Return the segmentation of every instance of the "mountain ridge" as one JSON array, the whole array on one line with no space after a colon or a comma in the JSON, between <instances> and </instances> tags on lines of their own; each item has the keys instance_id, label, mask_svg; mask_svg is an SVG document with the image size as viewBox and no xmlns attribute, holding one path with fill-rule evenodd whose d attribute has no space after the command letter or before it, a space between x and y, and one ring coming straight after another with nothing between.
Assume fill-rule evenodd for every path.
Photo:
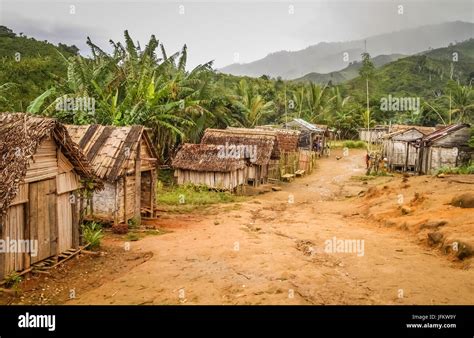
<instances>
[{"instance_id":1,"label":"mountain ridge","mask_svg":"<svg viewBox=\"0 0 474 338\"><path fill-rule=\"evenodd\" d=\"M232 64L219 69L220 72L235 75L258 77L264 75L286 79L296 79L310 73L329 73L344 69L352 61L360 61L361 53L365 51L364 41L367 41L367 52L373 56L395 54L413 55L431 49L441 48L457 41L463 41L474 37L474 23L459 21L428 25L381 34L358 40L331 42L321 42L297 51L280 51L271 53L261 59L246 64Z\"/></svg>"}]
</instances>

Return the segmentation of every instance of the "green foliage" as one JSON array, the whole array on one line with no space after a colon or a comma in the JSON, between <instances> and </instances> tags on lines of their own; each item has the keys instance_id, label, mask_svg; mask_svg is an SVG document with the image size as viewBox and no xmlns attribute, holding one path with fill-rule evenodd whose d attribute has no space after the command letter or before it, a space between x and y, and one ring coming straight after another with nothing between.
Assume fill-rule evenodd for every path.
<instances>
[{"instance_id":1,"label":"green foliage","mask_svg":"<svg viewBox=\"0 0 474 338\"><path fill-rule=\"evenodd\" d=\"M367 147L367 143L363 141L355 141L349 140L348 141L344 141L343 140L342 147L346 147L350 149L364 149Z\"/></svg>"},{"instance_id":2,"label":"green foliage","mask_svg":"<svg viewBox=\"0 0 474 338\"><path fill-rule=\"evenodd\" d=\"M140 236L136 233L131 232L126 235L126 240L129 241L138 241L140 238Z\"/></svg>"},{"instance_id":3,"label":"green foliage","mask_svg":"<svg viewBox=\"0 0 474 338\"><path fill-rule=\"evenodd\" d=\"M139 227L140 226L140 222L134 217L128 220L128 226L130 229L134 229Z\"/></svg>"},{"instance_id":4,"label":"green foliage","mask_svg":"<svg viewBox=\"0 0 474 338\"><path fill-rule=\"evenodd\" d=\"M253 78L216 73L211 62L186 70L187 46L171 55L153 34L144 48L135 44L128 31L124 31L124 43L111 41L112 52L107 53L87 38L87 43L91 50L90 57L79 56L75 46L57 45L17 35L8 28L0 26L0 111L28 111L54 117L65 123L119 125L142 124L152 129L153 141L157 147L162 163L168 163L179 144L184 142L199 143L205 128L248 127L270 124L278 125L297 116L313 123L326 124L337 130L340 139L354 139L359 128L390 122L395 123L432 125L459 122L472 122L474 115L472 81L474 77L474 39L413 56L404 57L375 69L376 56L373 60L364 52L361 62L352 65L350 78L359 72L359 76L338 86L317 84L300 81L285 81L264 76ZM389 96L419 97L421 102L420 112L393 112L380 110L380 98ZM94 98L96 107L91 111L70 111L58 108L57 104L61 99ZM367 79L369 79L369 111L366 106ZM21 52L20 62L15 59L15 52ZM453 61L453 52L458 53L458 61Z\"/></svg>"},{"instance_id":5,"label":"green foliage","mask_svg":"<svg viewBox=\"0 0 474 338\"><path fill-rule=\"evenodd\" d=\"M362 65L360 69L359 68L359 73L360 77L370 79L372 79L374 75L375 71L375 67L372 61L371 62L370 56L368 53L364 52L363 54L362 52Z\"/></svg>"},{"instance_id":6,"label":"green foliage","mask_svg":"<svg viewBox=\"0 0 474 338\"><path fill-rule=\"evenodd\" d=\"M65 74L66 68L63 63L61 53L66 57L70 57L77 54L77 47L60 44L56 46L45 41L39 41L21 34L18 35L8 28L4 26L0 26L0 84L7 83L15 84L14 88L8 92L8 100L1 100L2 94L0 89L0 111L25 111L29 104L37 97L54 84L55 79L59 78Z\"/></svg>"},{"instance_id":7,"label":"green foliage","mask_svg":"<svg viewBox=\"0 0 474 338\"><path fill-rule=\"evenodd\" d=\"M157 191L157 201L162 204L169 205L196 206L209 205L219 203L227 203L239 201L241 198L228 192L210 190L207 186L188 184L186 185L174 186Z\"/></svg>"},{"instance_id":8,"label":"green foliage","mask_svg":"<svg viewBox=\"0 0 474 338\"><path fill-rule=\"evenodd\" d=\"M459 122L472 122L474 118L472 85L474 81L474 38L445 48L431 50L421 54L405 57L375 69L370 84L370 103L372 118L378 122L412 124L420 124L433 126L437 124L449 124ZM389 95L393 97L420 97L422 108L420 113L381 111L380 106L380 99ZM364 103L366 97L365 78L361 76L344 83L340 89L345 93L349 92L356 102ZM453 52L458 54L457 62L453 60Z\"/></svg>"},{"instance_id":9,"label":"green foliage","mask_svg":"<svg viewBox=\"0 0 474 338\"><path fill-rule=\"evenodd\" d=\"M13 271L15 272L13 272L6 276L5 280L5 284L7 288L11 288L18 289L19 285L22 281L22 277L18 274L20 273Z\"/></svg>"},{"instance_id":10,"label":"green foliage","mask_svg":"<svg viewBox=\"0 0 474 338\"><path fill-rule=\"evenodd\" d=\"M103 231L101 224L94 222L89 222L87 223L82 225L82 234L85 241L85 242L89 244L89 248L92 250L99 248L102 240L104 236Z\"/></svg>"},{"instance_id":11,"label":"green foliage","mask_svg":"<svg viewBox=\"0 0 474 338\"><path fill-rule=\"evenodd\" d=\"M457 167L443 167L439 169L436 173L436 175L441 174L456 174L465 175L474 174L474 163L471 163L471 164L463 166Z\"/></svg>"}]
</instances>

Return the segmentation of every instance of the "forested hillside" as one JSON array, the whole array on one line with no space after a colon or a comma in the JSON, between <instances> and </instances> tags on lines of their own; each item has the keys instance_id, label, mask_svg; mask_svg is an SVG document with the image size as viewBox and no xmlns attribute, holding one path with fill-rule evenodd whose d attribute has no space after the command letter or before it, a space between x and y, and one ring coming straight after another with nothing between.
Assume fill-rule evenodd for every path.
<instances>
[{"instance_id":1,"label":"forested hillside","mask_svg":"<svg viewBox=\"0 0 474 338\"><path fill-rule=\"evenodd\" d=\"M87 38L91 57L82 57L74 46L55 45L17 34L3 26L0 31L0 111L22 111L56 117L64 122L79 124L96 123L118 125L144 124L154 131L155 142L164 160L168 160L175 147L182 142L198 142L206 127L223 128L227 126L253 127L265 124L277 124L293 117L305 118L308 122L327 124L340 131L341 138L355 138L358 128L371 124L393 122L431 125L473 120L473 93L471 83L474 73L473 53L474 41L470 40L410 57L405 57L381 66L380 58L371 59L369 55L364 55L364 61L352 64L344 76L356 77L339 85L332 83L324 85L304 81L296 82L262 76L258 78L234 76L220 73L214 69L211 62L189 69L186 65L188 49L185 44L180 51L168 52L163 44L153 35L142 49L125 30L123 42L111 41L112 52L108 53ZM380 99L390 95L415 97L421 100L421 111L381 111ZM59 104L65 100L94 98L94 109L74 108ZM370 109L366 108L366 82L368 78Z\"/></svg>"}]
</instances>

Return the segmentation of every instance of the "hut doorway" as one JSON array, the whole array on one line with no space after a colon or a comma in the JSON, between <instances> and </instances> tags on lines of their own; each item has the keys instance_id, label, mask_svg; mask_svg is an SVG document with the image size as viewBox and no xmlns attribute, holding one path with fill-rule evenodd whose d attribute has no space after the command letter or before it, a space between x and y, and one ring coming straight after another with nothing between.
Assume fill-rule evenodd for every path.
<instances>
[{"instance_id":1,"label":"hut doorway","mask_svg":"<svg viewBox=\"0 0 474 338\"><path fill-rule=\"evenodd\" d=\"M31 263L37 262L57 254L57 240L58 236L57 217L56 179L51 179L29 183L29 232L31 240L37 240L37 245L38 251L36 257L31 256Z\"/></svg>"},{"instance_id":2,"label":"hut doorway","mask_svg":"<svg viewBox=\"0 0 474 338\"><path fill-rule=\"evenodd\" d=\"M153 186L152 172L153 171L150 170L141 172L141 186L140 190L141 190L140 194L141 204L141 213L147 215L153 217L153 203L154 199L153 192L154 191Z\"/></svg>"},{"instance_id":3,"label":"hut doorway","mask_svg":"<svg viewBox=\"0 0 474 338\"><path fill-rule=\"evenodd\" d=\"M70 199L71 195L70 193L65 193L57 196L57 215L58 223L57 221L58 229L58 253L60 253L73 248L73 240L72 242L73 234L73 211L72 204Z\"/></svg>"}]
</instances>

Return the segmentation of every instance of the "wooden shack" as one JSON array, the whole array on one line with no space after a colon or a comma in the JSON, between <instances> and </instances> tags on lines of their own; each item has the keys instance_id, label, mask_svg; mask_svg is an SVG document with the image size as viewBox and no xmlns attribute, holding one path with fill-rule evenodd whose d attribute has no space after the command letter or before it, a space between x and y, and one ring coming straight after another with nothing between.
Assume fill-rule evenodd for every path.
<instances>
[{"instance_id":1,"label":"wooden shack","mask_svg":"<svg viewBox=\"0 0 474 338\"><path fill-rule=\"evenodd\" d=\"M389 126L387 126L377 125L377 126L369 128L361 128L357 131L359 131L359 139L366 142L374 144L375 143L381 143L383 139L383 138L386 134L390 133L390 129Z\"/></svg>"},{"instance_id":2,"label":"wooden shack","mask_svg":"<svg viewBox=\"0 0 474 338\"><path fill-rule=\"evenodd\" d=\"M322 129L300 118L296 118L291 121L284 124L284 128L296 130L300 131L298 147L302 149L313 150L315 143L321 141L322 147L324 148L326 144L325 130Z\"/></svg>"},{"instance_id":3,"label":"wooden shack","mask_svg":"<svg viewBox=\"0 0 474 338\"><path fill-rule=\"evenodd\" d=\"M221 148L216 145L210 144L184 144L179 150L172 162L172 166L174 169L174 176L178 185L190 183L196 185L205 185L210 188L235 192L247 184L247 176L246 163L245 159L239 156L222 156Z\"/></svg>"},{"instance_id":4,"label":"wooden shack","mask_svg":"<svg viewBox=\"0 0 474 338\"><path fill-rule=\"evenodd\" d=\"M457 167L468 163L474 157L474 148L468 146L471 131L469 124L455 124L440 129L424 137L414 144L419 148L419 158L417 167L417 171L422 174L434 174L439 169L446 167Z\"/></svg>"},{"instance_id":5,"label":"wooden shack","mask_svg":"<svg viewBox=\"0 0 474 338\"><path fill-rule=\"evenodd\" d=\"M418 148L414 146L413 142L425 136L422 132L413 127L405 130L401 130L385 135L383 138L383 155L387 160L389 170L394 171L415 171L418 159Z\"/></svg>"},{"instance_id":6,"label":"wooden shack","mask_svg":"<svg viewBox=\"0 0 474 338\"><path fill-rule=\"evenodd\" d=\"M4 113L0 116L0 236L2 248L0 255L0 279L13 272L28 269L31 265L78 247L80 243L80 199L78 193L82 185L81 180L88 182L88 186L100 187L101 183L97 180L87 159L70 137L65 127L53 119L36 117L19 113L14 114ZM12 247L5 243L15 243L17 250L9 251Z\"/></svg>"},{"instance_id":7,"label":"wooden shack","mask_svg":"<svg viewBox=\"0 0 474 338\"><path fill-rule=\"evenodd\" d=\"M274 132L265 130L240 128L230 128L226 129L206 129L203 137L201 141L202 144L212 144L229 149L236 146L240 147L242 146L251 151L244 155L247 165L247 172L246 176L248 183L257 186L267 182L268 176L269 163L271 159L279 159L280 155L277 143L278 141Z\"/></svg>"},{"instance_id":8,"label":"wooden shack","mask_svg":"<svg viewBox=\"0 0 474 338\"><path fill-rule=\"evenodd\" d=\"M268 180L281 180L284 175L294 175L299 169L299 150L298 145L301 132L298 130L275 128L277 127L262 126L255 128L273 132L277 141L276 145L278 149L279 157L270 159L268 167Z\"/></svg>"},{"instance_id":9,"label":"wooden shack","mask_svg":"<svg viewBox=\"0 0 474 338\"><path fill-rule=\"evenodd\" d=\"M413 125L393 124L387 125L377 125L373 127L369 128L359 128L359 138L360 140L372 143L383 143L385 135L389 134L403 131L408 130L414 128L422 133L426 135L435 131L437 129L434 127L430 127Z\"/></svg>"},{"instance_id":10,"label":"wooden shack","mask_svg":"<svg viewBox=\"0 0 474 338\"><path fill-rule=\"evenodd\" d=\"M154 212L157 171L157 156L147 131L143 126L133 126L121 127L94 125L87 125L79 126L69 124L67 128L72 138L81 148L90 162L95 172L104 182L105 188L101 191L95 192L87 211L90 217L99 220L116 224L125 223L132 219L139 223L141 216L154 217Z\"/></svg>"}]
</instances>

